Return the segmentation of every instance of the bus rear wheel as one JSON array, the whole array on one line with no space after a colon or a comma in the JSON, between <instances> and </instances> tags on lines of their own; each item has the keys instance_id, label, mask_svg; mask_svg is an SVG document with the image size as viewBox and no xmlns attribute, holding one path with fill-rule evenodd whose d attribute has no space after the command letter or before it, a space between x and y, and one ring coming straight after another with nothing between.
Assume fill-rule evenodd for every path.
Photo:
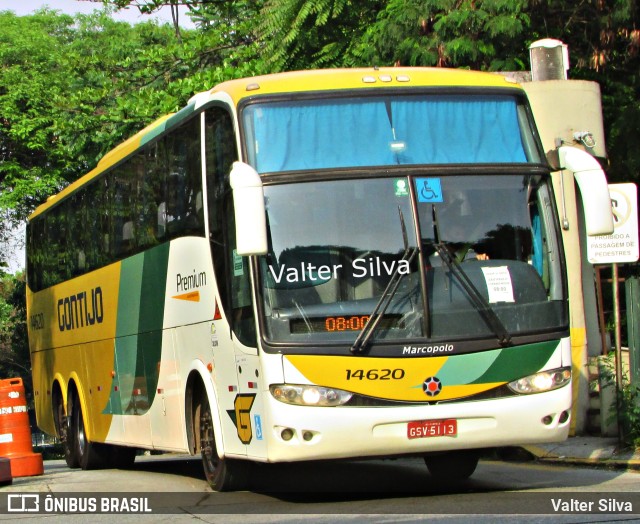
<instances>
[{"instance_id":1,"label":"bus rear wheel","mask_svg":"<svg viewBox=\"0 0 640 524\"><path fill-rule=\"evenodd\" d=\"M68 467L73 469L79 467L79 463L76 455L74 451L74 447L71 441L70 424L71 417L66 415L64 404L60 390L56 388L52 394L53 416L56 433L63 447L65 460Z\"/></svg>"},{"instance_id":2,"label":"bus rear wheel","mask_svg":"<svg viewBox=\"0 0 640 524\"><path fill-rule=\"evenodd\" d=\"M248 462L219 457L216 447L211 410L207 395L203 391L195 411L195 417L199 417L199 425L200 447L204 470L207 481L214 491L232 491L242 489L248 481Z\"/></svg>"},{"instance_id":3,"label":"bus rear wheel","mask_svg":"<svg viewBox=\"0 0 640 524\"><path fill-rule=\"evenodd\" d=\"M461 482L469 478L474 472L477 466L479 459L479 452L475 450L461 450L459 451L448 452L425 456L424 460L431 475L441 481L447 483L452 483Z\"/></svg>"}]
</instances>

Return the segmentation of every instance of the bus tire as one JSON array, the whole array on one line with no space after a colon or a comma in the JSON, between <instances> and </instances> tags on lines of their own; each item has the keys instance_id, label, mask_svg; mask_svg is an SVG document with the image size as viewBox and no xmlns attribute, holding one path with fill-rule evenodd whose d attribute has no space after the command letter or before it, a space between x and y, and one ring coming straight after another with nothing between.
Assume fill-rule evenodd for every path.
<instances>
[{"instance_id":1,"label":"bus tire","mask_svg":"<svg viewBox=\"0 0 640 524\"><path fill-rule=\"evenodd\" d=\"M69 429L70 421L71 417L66 415L61 392L58 388L54 388L52 396L53 418L57 436L62 444L65 460L69 468L74 469L79 467L79 461L75 452L75 448L71 440L71 433ZM71 402L68 406L71 407Z\"/></svg>"},{"instance_id":2,"label":"bus tire","mask_svg":"<svg viewBox=\"0 0 640 524\"><path fill-rule=\"evenodd\" d=\"M104 468L107 464L106 447L89 441L86 436L84 419L81 406L77 395L72 395L71 399L69 431L69 441L73 460L78 462L79 467L85 470Z\"/></svg>"},{"instance_id":3,"label":"bus tire","mask_svg":"<svg viewBox=\"0 0 640 524\"><path fill-rule=\"evenodd\" d=\"M102 444L101 447L105 448L103 455L108 457L109 466L118 469L129 469L134 464L138 449L135 448L117 445Z\"/></svg>"},{"instance_id":4,"label":"bus tire","mask_svg":"<svg viewBox=\"0 0 640 524\"><path fill-rule=\"evenodd\" d=\"M200 448L205 475L209 484L214 491L234 491L244 488L248 481L249 465L246 461L242 461L219 457L216 448L211 409L206 393L202 391L194 415L199 423Z\"/></svg>"},{"instance_id":5,"label":"bus tire","mask_svg":"<svg viewBox=\"0 0 640 524\"><path fill-rule=\"evenodd\" d=\"M432 476L445 483L454 483L463 481L469 478L474 472L477 466L479 459L479 452L475 450L461 450L455 451L428 455L424 457L425 462L429 471Z\"/></svg>"}]
</instances>

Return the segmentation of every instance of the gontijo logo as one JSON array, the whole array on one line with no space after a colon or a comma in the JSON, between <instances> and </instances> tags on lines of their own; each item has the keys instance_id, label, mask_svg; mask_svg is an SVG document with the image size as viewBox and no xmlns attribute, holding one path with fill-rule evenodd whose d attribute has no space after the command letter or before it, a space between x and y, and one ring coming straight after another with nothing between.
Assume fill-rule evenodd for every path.
<instances>
[{"instance_id":1,"label":"gontijo logo","mask_svg":"<svg viewBox=\"0 0 640 524\"><path fill-rule=\"evenodd\" d=\"M59 299L57 305L59 331L66 331L102 323L104 311L102 291L101 287L97 287L89 291L85 291Z\"/></svg>"}]
</instances>

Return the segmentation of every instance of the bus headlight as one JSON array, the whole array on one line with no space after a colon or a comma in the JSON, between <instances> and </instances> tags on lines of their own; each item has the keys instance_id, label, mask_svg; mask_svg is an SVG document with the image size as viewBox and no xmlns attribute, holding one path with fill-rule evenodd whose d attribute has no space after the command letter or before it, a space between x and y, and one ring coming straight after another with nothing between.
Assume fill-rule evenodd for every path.
<instances>
[{"instance_id":1,"label":"bus headlight","mask_svg":"<svg viewBox=\"0 0 640 524\"><path fill-rule=\"evenodd\" d=\"M519 379L508 384L509 388L516 393L523 394L531 394L554 390L564 386L571 381L571 368L565 367L541 372Z\"/></svg>"},{"instance_id":2,"label":"bus headlight","mask_svg":"<svg viewBox=\"0 0 640 524\"><path fill-rule=\"evenodd\" d=\"M343 390L318 386L306 385L277 384L270 386L270 391L274 398L284 403L297 405L310 406L339 406L349 401L353 394Z\"/></svg>"}]
</instances>

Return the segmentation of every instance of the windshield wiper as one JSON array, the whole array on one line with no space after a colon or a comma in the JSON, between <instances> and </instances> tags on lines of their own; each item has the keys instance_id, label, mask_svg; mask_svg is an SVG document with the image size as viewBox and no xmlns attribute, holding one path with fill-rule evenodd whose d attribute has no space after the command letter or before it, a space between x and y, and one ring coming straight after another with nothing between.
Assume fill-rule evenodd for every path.
<instances>
[{"instance_id":1,"label":"windshield wiper","mask_svg":"<svg viewBox=\"0 0 640 524\"><path fill-rule=\"evenodd\" d=\"M376 330L398 289L402 279L405 274L400 272L402 265L399 262L382 294L369 317L369 321L365 325L354 342L350 350L355 354L364 352L368 346L369 341ZM408 243L408 237L403 214L399 206L398 209L404 244L404 252L401 260L407 260L409 267L419 249L415 247L411 248Z\"/></svg>"},{"instance_id":2,"label":"windshield wiper","mask_svg":"<svg viewBox=\"0 0 640 524\"><path fill-rule=\"evenodd\" d=\"M435 233L438 241L434 243L436 251L451 273L458 281L483 319L496 336L500 345L505 346L510 344L511 340L511 336L506 327L484 297L470 279L466 273L462 268L459 260L451 253L447 247L440 239L439 225L435 206L432 207Z\"/></svg>"}]
</instances>

